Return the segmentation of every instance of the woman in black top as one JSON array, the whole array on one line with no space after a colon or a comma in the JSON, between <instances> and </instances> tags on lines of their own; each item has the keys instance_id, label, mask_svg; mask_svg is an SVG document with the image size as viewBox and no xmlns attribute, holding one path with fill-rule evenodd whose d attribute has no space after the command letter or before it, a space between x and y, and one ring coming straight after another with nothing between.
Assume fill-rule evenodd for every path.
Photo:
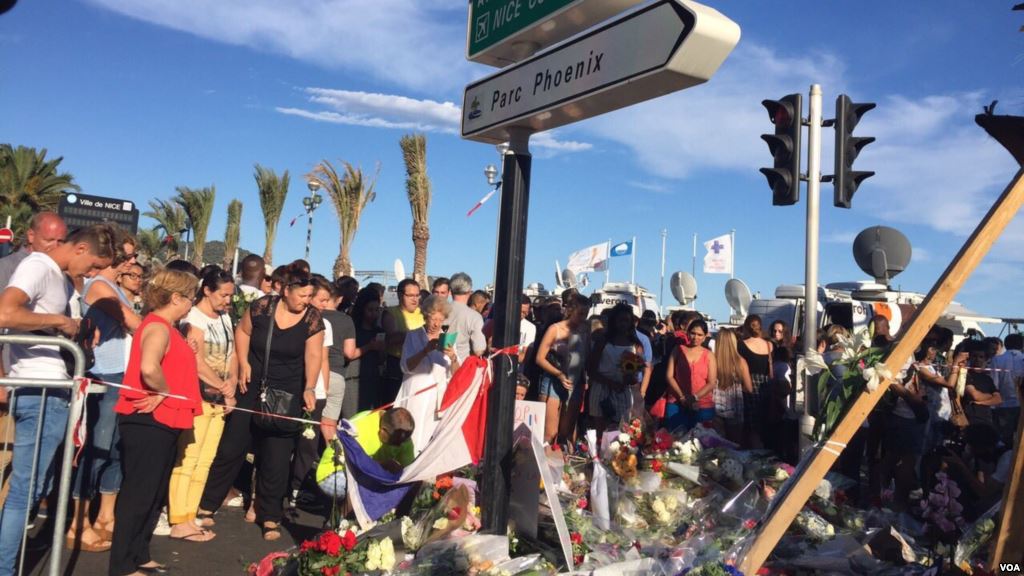
<instances>
[{"instance_id":1,"label":"woman in black top","mask_svg":"<svg viewBox=\"0 0 1024 576\"><path fill-rule=\"evenodd\" d=\"M293 394L310 413L315 409L315 387L322 365L324 325L319 311L309 305L313 290L309 273L289 269L284 276L281 296L266 296L254 302L243 317L236 335L236 346L240 367L240 382L262 393L264 389L275 389ZM281 536L279 524L283 515L282 501L287 490L296 436L301 427L287 421L254 419L252 432L256 447L257 482L255 492L256 520L262 528L265 540L277 540ZM268 353L266 344L270 322L274 322ZM289 416L300 416L291 412Z\"/></svg>"},{"instance_id":2,"label":"woman in black top","mask_svg":"<svg viewBox=\"0 0 1024 576\"><path fill-rule=\"evenodd\" d=\"M385 402L381 391L381 373L385 343L383 337L384 332L379 326L381 307L380 293L375 289L367 287L359 291L352 309L352 319L354 323L357 354L356 358L350 361L347 374L355 375L351 382L346 374L346 397L343 406L343 414L349 418L356 413L376 408ZM351 401L348 394L352 395Z\"/></svg>"},{"instance_id":3,"label":"woman in black top","mask_svg":"<svg viewBox=\"0 0 1024 576\"><path fill-rule=\"evenodd\" d=\"M766 435L771 435L765 424L765 419L770 403L772 372L772 344L761 336L762 321L758 315L748 315L741 329L741 339L738 343L738 352L747 364L751 378L752 392L744 392L744 428L754 447L767 444L771 445Z\"/></svg>"}]
</instances>

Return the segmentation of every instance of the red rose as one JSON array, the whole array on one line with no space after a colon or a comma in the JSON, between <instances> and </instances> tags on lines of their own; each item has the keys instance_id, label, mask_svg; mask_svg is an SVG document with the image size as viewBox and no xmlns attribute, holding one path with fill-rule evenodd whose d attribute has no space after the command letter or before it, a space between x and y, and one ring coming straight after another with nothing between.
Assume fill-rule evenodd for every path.
<instances>
[{"instance_id":1,"label":"red rose","mask_svg":"<svg viewBox=\"0 0 1024 576\"><path fill-rule=\"evenodd\" d=\"M578 532L573 532L570 537L571 542L574 544L582 544L583 540L582 535Z\"/></svg>"},{"instance_id":2,"label":"red rose","mask_svg":"<svg viewBox=\"0 0 1024 576\"><path fill-rule=\"evenodd\" d=\"M748 519L743 522L743 527L748 530L751 530L755 528L757 524L757 521L753 519Z\"/></svg>"},{"instance_id":3,"label":"red rose","mask_svg":"<svg viewBox=\"0 0 1024 576\"><path fill-rule=\"evenodd\" d=\"M448 514L448 520L456 520L461 514L461 507L456 506L451 509Z\"/></svg>"},{"instance_id":4,"label":"red rose","mask_svg":"<svg viewBox=\"0 0 1024 576\"><path fill-rule=\"evenodd\" d=\"M659 460L653 460L651 466L652 471L657 472L661 472L663 465L661 461Z\"/></svg>"},{"instance_id":5,"label":"red rose","mask_svg":"<svg viewBox=\"0 0 1024 576\"><path fill-rule=\"evenodd\" d=\"M579 450L584 453L586 453L588 450L588 445L585 443L581 443L579 447Z\"/></svg>"},{"instance_id":6,"label":"red rose","mask_svg":"<svg viewBox=\"0 0 1024 576\"><path fill-rule=\"evenodd\" d=\"M338 534L332 531L328 531L321 535L318 544L318 548L322 551L332 556L338 556L340 553L342 545L342 539Z\"/></svg>"},{"instance_id":7,"label":"red rose","mask_svg":"<svg viewBox=\"0 0 1024 576\"><path fill-rule=\"evenodd\" d=\"M345 534L341 538L341 544L345 549L347 551L351 551L357 544L357 539L355 535L351 530L347 530Z\"/></svg>"},{"instance_id":8,"label":"red rose","mask_svg":"<svg viewBox=\"0 0 1024 576\"><path fill-rule=\"evenodd\" d=\"M586 509L588 506L588 500L585 498L581 498L577 501L577 505L579 509Z\"/></svg>"},{"instance_id":9,"label":"red rose","mask_svg":"<svg viewBox=\"0 0 1024 576\"><path fill-rule=\"evenodd\" d=\"M584 555L580 554L576 555L574 555L573 560L574 564L579 565L583 563L584 561Z\"/></svg>"},{"instance_id":10,"label":"red rose","mask_svg":"<svg viewBox=\"0 0 1024 576\"><path fill-rule=\"evenodd\" d=\"M637 447L637 442L635 439L631 439L630 442L630 447Z\"/></svg>"},{"instance_id":11,"label":"red rose","mask_svg":"<svg viewBox=\"0 0 1024 576\"><path fill-rule=\"evenodd\" d=\"M300 551L305 552L317 548L319 542L311 540L308 540L301 543L300 547Z\"/></svg>"},{"instance_id":12,"label":"red rose","mask_svg":"<svg viewBox=\"0 0 1024 576\"><path fill-rule=\"evenodd\" d=\"M322 576L336 576L339 574L340 570L339 566L326 566L321 568L321 572Z\"/></svg>"}]
</instances>

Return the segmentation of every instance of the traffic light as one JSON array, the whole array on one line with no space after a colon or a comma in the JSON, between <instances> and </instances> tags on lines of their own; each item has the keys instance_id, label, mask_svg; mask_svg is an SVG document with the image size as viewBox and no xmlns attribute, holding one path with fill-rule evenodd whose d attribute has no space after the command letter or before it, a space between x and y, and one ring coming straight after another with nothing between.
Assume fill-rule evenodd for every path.
<instances>
[{"instance_id":1,"label":"traffic light","mask_svg":"<svg viewBox=\"0 0 1024 576\"><path fill-rule=\"evenodd\" d=\"M835 173L832 179L834 190L834 203L836 207L850 208L852 199L861 182L876 173L872 171L856 171L852 169L854 161L865 146L875 141L875 137L854 137L852 133L864 114L877 106L875 103L853 103L846 94L838 96L836 101L835 134Z\"/></svg>"},{"instance_id":2,"label":"traffic light","mask_svg":"<svg viewBox=\"0 0 1024 576\"><path fill-rule=\"evenodd\" d=\"M770 119L775 126L775 134L764 134L760 137L766 141L774 160L773 168L761 168L760 172L765 175L773 193L773 205L791 205L798 202L800 193L800 162L802 119L802 94L790 94L777 101L773 100L762 100L763 106L767 109Z\"/></svg>"}]
</instances>

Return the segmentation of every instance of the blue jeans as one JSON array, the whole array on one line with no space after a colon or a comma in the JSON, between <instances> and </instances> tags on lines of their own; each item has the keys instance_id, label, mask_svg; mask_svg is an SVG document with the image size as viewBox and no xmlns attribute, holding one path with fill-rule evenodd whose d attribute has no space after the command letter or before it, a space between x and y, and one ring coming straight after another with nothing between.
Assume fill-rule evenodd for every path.
<instances>
[{"instance_id":1,"label":"blue jeans","mask_svg":"<svg viewBox=\"0 0 1024 576\"><path fill-rule=\"evenodd\" d=\"M15 396L12 413L15 423L15 436L9 494L0 513L0 576L14 575L21 542L29 512L43 494L47 474L51 472L58 446L63 442L69 411L68 400L54 391L47 391L45 402L38 390L20 390ZM43 426L38 449L39 455L34 486L30 495L29 485L33 455L37 448L35 443L37 425ZM40 406L44 406L42 418L40 422Z\"/></svg>"},{"instance_id":2,"label":"blue jeans","mask_svg":"<svg viewBox=\"0 0 1024 576\"><path fill-rule=\"evenodd\" d=\"M697 409L683 408L679 403L667 403L663 426L670 431L675 431L681 428L683 432L687 432L699 424L713 420L715 413L714 408L701 408Z\"/></svg>"},{"instance_id":3,"label":"blue jeans","mask_svg":"<svg viewBox=\"0 0 1024 576\"><path fill-rule=\"evenodd\" d=\"M73 485L73 498L90 500L95 494L97 486L101 494L117 494L121 488L122 475L119 445L120 439L114 407L119 398L120 390L109 386L103 394L91 394L87 399L88 407L87 442L75 471L75 481ZM123 373L115 374L94 374L95 379L107 382L122 383Z\"/></svg>"}]
</instances>

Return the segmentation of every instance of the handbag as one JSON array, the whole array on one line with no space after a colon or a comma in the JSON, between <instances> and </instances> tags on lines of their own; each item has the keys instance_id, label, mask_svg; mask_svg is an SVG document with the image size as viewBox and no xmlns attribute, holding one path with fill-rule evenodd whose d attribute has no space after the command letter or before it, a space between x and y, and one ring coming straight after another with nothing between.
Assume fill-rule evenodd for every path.
<instances>
[{"instance_id":1,"label":"handbag","mask_svg":"<svg viewBox=\"0 0 1024 576\"><path fill-rule=\"evenodd\" d=\"M268 386L269 360L270 349L275 322L275 313L278 302L275 298L270 308L264 360L260 386L259 414L253 415L253 420L257 427L265 431L288 435L297 433L301 427L301 423L273 417L272 415L299 417L301 410L302 397L284 390Z\"/></svg>"}]
</instances>

